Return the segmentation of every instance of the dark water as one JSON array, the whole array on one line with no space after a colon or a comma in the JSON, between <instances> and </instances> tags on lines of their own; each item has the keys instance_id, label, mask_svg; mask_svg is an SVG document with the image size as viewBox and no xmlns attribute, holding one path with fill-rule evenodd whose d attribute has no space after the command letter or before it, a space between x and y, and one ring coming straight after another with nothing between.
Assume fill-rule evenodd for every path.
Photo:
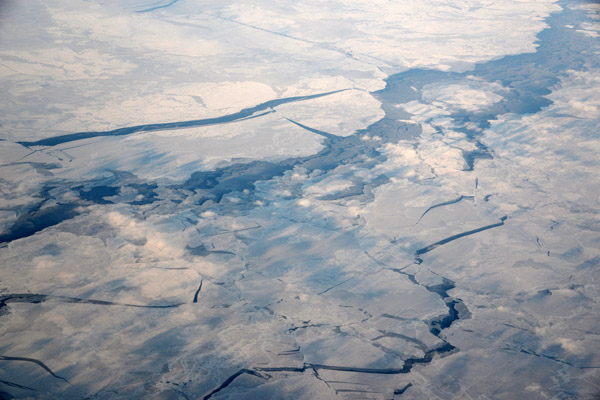
<instances>
[{"instance_id":1,"label":"dark water","mask_svg":"<svg viewBox=\"0 0 600 400\"><path fill-rule=\"evenodd\" d=\"M40 209L35 209L31 211L27 212L20 216L17 220L7 231L0 234L0 244L5 243L30 236L47 228L58 224L66 220L71 219L80 214L76 209L77 204L58 204L56 205Z\"/></svg>"},{"instance_id":2,"label":"dark water","mask_svg":"<svg viewBox=\"0 0 600 400\"><path fill-rule=\"evenodd\" d=\"M421 99L420 92L426 84L449 82L464 79L470 75L492 82L500 81L508 90L504 91L502 100L486 109L476 112L456 112L451 115L457 130L465 133L468 139L476 146L476 150L463 152L466 170L474 170L478 159L491 158L492 154L479 140L482 131L490 127L490 121L505 113L527 114L536 113L553 103L546 97L569 69L586 70L584 64L598 66L600 60L591 54L589 40L563 25L586 19L583 12L566 9L546 20L551 26L539 34L539 47L535 53L504 57L500 59L476 65L475 70L462 73L454 73L417 69L390 76L386 81L386 88L373 94L382 102L386 115L383 119L350 137L331 139L325 142L326 148L315 156L284 161L278 164L286 170L294 166L300 166L312 171L319 169L328 172L340 165L351 164L368 168L367 155L382 163L386 159L376 148L356 140L356 136L365 133L382 136L383 143L397 141L418 132L419 128L396 121L394 117L398 111L391 105ZM447 292L454 288L454 282L444 278L443 284L424 287L429 291L437 294L444 300L449 312L429 321L431 333L438 337L458 319L470 316L469 310L460 299L451 298ZM402 369L378 371L359 368L305 364L303 368L291 368L289 372L303 372L308 368L334 369L362 373L408 373L415 364L427 364L437 355L444 355L459 351L452 344L445 342L440 348L428 350L424 357L407 359ZM503 216L499 222L451 236L416 251L417 265L424 262L419 256L449 242L490 229L502 227L507 217ZM241 374L255 374L272 369L256 368L246 368L229 377L218 387L203 398L208 399L231 384ZM229 168L218 171L219 176L229 176ZM462 197L435 206L441 206L461 201ZM408 389L409 385L395 393L401 394ZM474 124L475 128L467 128L466 123ZM444 134L443 129L438 128L438 132Z\"/></svg>"},{"instance_id":3,"label":"dark water","mask_svg":"<svg viewBox=\"0 0 600 400\"><path fill-rule=\"evenodd\" d=\"M74 189L79 189L79 193L80 197L84 200L91 201L97 204L110 204L114 202L103 199L106 197L111 197L116 195L120 192L120 188L116 187L103 185L99 185L87 190L76 188Z\"/></svg>"},{"instance_id":4,"label":"dark water","mask_svg":"<svg viewBox=\"0 0 600 400\"><path fill-rule=\"evenodd\" d=\"M421 255L433 250L438 247L445 244L455 240L487 230L498 227L503 226L504 222L507 218L506 216L503 216L498 223L487 225L482 227L467 231L459 233L443 239L439 241L420 249L416 250L415 254L418 258Z\"/></svg>"},{"instance_id":5,"label":"dark water","mask_svg":"<svg viewBox=\"0 0 600 400\"><path fill-rule=\"evenodd\" d=\"M74 141L97 137L110 136L122 136L136 133L169 130L227 123L246 118L251 117L258 112L270 109L283 104L313 99L341 92L341 90L306 96L301 96L271 100L253 107L242 110L238 112L220 117L167 123L162 123L139 125L121 128L108 131L102 131L82 132L64 135L43 139L36 141L22 141L16 142L26 147L35 146L53 146Z\"/></svg>"}]
</instances>

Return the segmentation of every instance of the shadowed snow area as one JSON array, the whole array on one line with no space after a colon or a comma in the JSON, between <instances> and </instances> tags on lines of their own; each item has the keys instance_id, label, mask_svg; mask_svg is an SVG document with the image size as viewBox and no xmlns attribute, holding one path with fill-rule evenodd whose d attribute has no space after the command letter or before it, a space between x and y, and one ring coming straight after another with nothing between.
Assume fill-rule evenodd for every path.
<instances>
[{"instance_id":1,"label":"shadowed snow area","mask_svg":"<svg viewBox=\"0 0 600 400\"><path fill-rule=\"evenodd\" d=\"M0 249L0 398L50 399L496 399L596 398L600 393L600 137L600 5L582 0L494 1L270 1L37 1L0 3Z\"/></svg>"}]
</instances>

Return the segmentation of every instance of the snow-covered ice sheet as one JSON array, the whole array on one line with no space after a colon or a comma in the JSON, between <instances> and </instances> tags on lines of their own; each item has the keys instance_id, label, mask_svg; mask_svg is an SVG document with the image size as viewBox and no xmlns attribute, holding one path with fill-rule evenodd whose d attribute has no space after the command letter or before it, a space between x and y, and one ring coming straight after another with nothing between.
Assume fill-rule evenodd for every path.
<instances>
[{"instance_id":1,"label":"snow-covered ice sheet","mask_svg":"<svg viewBox=\"0 0 600 400\"><path fill-rule=\"evenodd\" d=\"M600 74L597 3L582 1L338 1L324 2L86 1L0 3L0 84L2 88L0 130L0 398L311 399L595 398L600 392L599 316L600 218Z\"/></svg>"}]
</instances>

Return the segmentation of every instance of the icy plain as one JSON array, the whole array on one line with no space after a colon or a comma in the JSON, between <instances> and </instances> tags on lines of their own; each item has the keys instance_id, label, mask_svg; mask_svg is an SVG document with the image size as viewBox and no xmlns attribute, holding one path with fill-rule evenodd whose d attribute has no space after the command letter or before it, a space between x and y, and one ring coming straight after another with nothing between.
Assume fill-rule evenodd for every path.
<instances>
[{"instance_id":1,"label":"icy plain","mask_svg":"<svg viewBox=\"0 0 600 400\"><path fill-rule=\"evenodd\" d=\"M600 392L600 4L585 0L489 1L473 0L233 1L33 0L0 3L0 348L0 398L71 399L595 399Z\"/></svg>"}]
</instances>

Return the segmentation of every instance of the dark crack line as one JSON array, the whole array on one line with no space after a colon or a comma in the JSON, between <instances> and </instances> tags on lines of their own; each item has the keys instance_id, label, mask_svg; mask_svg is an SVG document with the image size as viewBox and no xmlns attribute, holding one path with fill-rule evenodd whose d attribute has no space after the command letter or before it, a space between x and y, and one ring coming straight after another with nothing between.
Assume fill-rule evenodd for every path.
<instances>
[{"instance_id":1,"label":"dark crack line","mask_svg":"<svg viewBox=\"0 0 600 400\"><path fill-rule=\"evenodd\" d=\"M34 162L22 161L18 161L16 162L1 164L0 163L0 167L9 167L19 165L29 165L37 170L38 169L46 169L44 170L59 169L63 167L60 164L54 163ZM33 152L25 156L25 157L33 153Z\"/></svg>"},{"instance_id":2,"label":"dark crack line","mask_svg":"<svg viewBox=\"0 0 600 400\"><path fill-rule=\"evenodd\" d=\"M421 255L431 251L438 247L448 243L466 236L472 235L483 231L502 226L504 225L504 222L507 218L507 216L503 216L498 223L493 224L484 226L479 228L453 235L449 237L417 250L415 253L417 257Z\"/></svg>"},{"instance_id":3,"label":"dark crack line","mask_svg":"<svg viewBox=\"0 0 600 400\"><path fill-rule=\"evenodd\" d=\"M361 393L376 394L374 393L380 394L381 392L376 391L372 391L353 389L336 389L334 390L338 393Z\"/></svg>"},{"instance_id":4,"label":"dark crack line","mask_svg":"<svg viewBox=\"0 0 600 400\"><path fill-rule=\"evenodd\" d=\"M445 341L441 346L427 351L423 357L413 357L405 360L402 368L369 368L328 365L322 364L304 363L302 367L253 367L241 369L229 377L218 387L202 398L207 400L217 393L225 389L241 375L247 374L259 377L265 379L261 372L265 373L272 372L289 372L304 373L307 369L318 370L326 370L357 373L386 375L409 374L413 367L419 364L427 364L431 362L436 355L446 354L455 352L456 348ZM266 379L271 378L268 374Z\"/></svg>"},{"instance_id":5,"label":"dark crack line","mask_svg":"<svg viewBox=\"0 0 600 400\"><path fill-rule=\"evenodd\" d=\"M197 290L196 291L193 299L193 303L197 303L198 301L198 297L200 292L202 288L203 282L203 280L201 280L200 284Z\"/></svg>"},{"instance_id":6,"label":"dark crack line","mask_svg":"<svg viewBox=\"0 0 600 400\"><path fill-rule=\"evenodd\" d=\"M386 318L393 319L401 321L417 321L420 319L414 318L406 318L389 314L388 313L384 313L380 315L381 317Z\"/></svg>"},{"instance_id":7,"label":"dark crack line","mask_svg":"<svg viewBox=\"0 0 600 400\"><path fill-rule=\"evenodd\" d=\"M29 148L31 146L54 146L73 141L106 136L121 136L138 133L146 132L170 130L233 122L251 116L257 112L269 109L280 105L289 103L309 100L326 96L344 91L349 89L339 90L304 96L300 96L271 100L253 107L244 109L236 113L230 114L224 116L211 118L165 123L146 124L120 128L107 131L101 131L81 132L70 134L62 135L35 141L18 141L17 143Z\"/></svg>"},{"instance_id":8,"label":"dark crack line","mask_svg":"<svg viewBox=\"0 0 600 400\"><path fill-rule=\"evenodd\" d=\"M286 117L284 117L285 119L301 128L316 134L324 137L328 139L334 140L338 138L338 136L336 135L331 134L327 132L319 130L312 128L290 119Z\"/></svg>"},{"instance_id":9,"label":"dark crack line","mask_svg":"<svg viewBox=\"0 0 600 400\"><path fill-rule=\"evenodd\" d=\"M368 62L355 57L352 52L333 46L328 46L325 44L301 38L287 34L263 28L236 20L236 19L224 17L219 15L215 15L208 13L203 13L203 14L213 18L223 20L263 32L283 37L288 39L302 42L319 47L326 50L336 52L342 55L358 62L374 66L376 68L381 72L384 72L379 65ZM397 65L395 65L382 59L367 55L362 53L357 53L384 63L393 67Z\"/></svg>"},{"instance_id":10,"label":"dark crack line","mask_svg":"<svg viewBox=\"0 0 600 400\"><path fill-rule=\"evenodd\" d=\"M318 374L318 370L314 368L312 368L313 373L316 378L317 379L325 383L326 386L330 389L334 391L337 396L338 392L338 391L329 384L329 382L319 376L321 375Z\"/></svg>"},{"instance_id":11,"label":"dark crack line","mask_svg":"<svg viewBox=\"0 0 600 400\"><path fill-rule=\"evenodd\" d=\"M277 111L274 109L270 109L270 110L257 114L252 115L244 118L237 119L236 121L238 122L243 121L247 121L253 119L254 119L270 114L274 113Z\"/></svg>"},{"instance_id":12,"label":"dark crack line","mask_svg":"<svg viewBox=\"0 0 600 400\"><path fill-rule=\"evenodd\" d=\"M455 204L465 199L470 199L470 200L474 199L474 196L464 196L462 195L456 199L444 202L430 206L427 210L425 210L419 218L416 224L414 225L418 224L427 213L436 208L448 205Z\"/></svg>"},{"instance_id":13,"label":"dark crack line","mask_svg":"<svg viewBox=\"0 0 600 400\"><path fill-rule=\"evenodd\" d=\"M468 309L460 299L455 299L448 295L448 291L455 288L455 283L451 280L433 272L442 279L442 283L435 285L423 285L416 279L415 274L411 274L403 271L407 266L401 269L391 268L386 268L403 275L407 276L412 283L423 288L431 293L437 294L444 302L449 313L440 315L428 321L430 333L442 340L444 344L441 347L443 353L453 353L460 350L446 341L441 335L442 331L452 325L452 323L460 318L459 312L456 307L459 305L465 313L470 314ZM426 354L422 359L412 358L405 360L405 366L423 362L422 360L430 360L424 362L430 362L432 358L431 354L439 349L426 350L421 343L420 349ZM415 258L417 266L423 262L418 256ZM419 341L408 340L418 345ZM405 339L404 335L398 335L398 337ZM372 340L377 340L382 337L378 337ZM373 258L379 265L380 262ZM381 316L391 317L386 314ZM379 331L384 335L386 333Z\"/></svg>"},{"instance_id":14,"label":"dark crack line","mask_svg":"<svg viewBox=\"0 0 600 400\"><path fill-rule=\"evenodd\" d=\"M49 374L58 379L65 381L65 382L70 384L70 383L67 379L56 374L45 364L42 361L35 359L23 357L16 357L6 356L0 355L0 361L18 361L29 362L34 363L38 365L48 372Z\"/></svg>"},{"instance_id":15,"label":"dark crack line","mask_svg":"<svg viewBox=\"0 0 600 400\"><path fill-rule=\"evenodd\" d=\"M48 295L42 294L11 294L0 297L0 304L15 303L29 303L36 304L51 300L68 303L89 304L111 306L119 306L139 308L149 308L162 309L178 307L185 303L162 305L140 305L124 303L120 303L100 300L84 299L73 297Z\"/></svg>"},{"instance_id":16,"label":"dark crack line","mask_svg":"<svg viewBox=\"0 0 600 400\"><path fill-rule=\"evenodd\" d=\"M421 341L415 338L401 334L393 332L389 332L384 330L380 330L381 335L376 337L371 340L376 341L386 337L390 337L397 338L404 340L415 345L422 351L425 353L427 350L428 346Z\"/></svg>"},{"instance_id":17,"label":"dark crack line","mask_svg":"<svg viewBox=\"0 0 600 400\"><path fill-rule=\"evenodd\" d=\"M503 350L515 351L533 356L550 360L555 362L573 367L580 368L569 362L565 361L553 356L540 354L533 351L533 350L522 348L515 349L508 347L507 347Z\"/></svg>"},{"instance_id":18,"label":"dark crack line","mask_svg":"<svg viewBox=\"0 0 600 400\"><path fill-rule=\"evenodd\" d=\"M325 290L317 294L320 295L324 294L333 289L340 286L345 283L355 278L353 277L351 277L347 279L333 286L332 286Z\"/></svg>"},{"instance_id":19,"label":"dark crack line","mask_svg":"<svg viewBox=\"0 0 600 400\"><path fill-rule=\"evenodd\" d=\"M135 12L137 13L144 13L153 11L159 9L168 7L178 2L180 0L172 0L172 1L166 4L154 7L148 9L137 11Z\"/></svg>"},{"instance_id":20,"label":"dark crack line","mask_svg":"<svg viewBox=\"0 0 600 400\"><path fill-rule=\"evenodd\" d=\"M408 383L408 384L403 387L404 388L398 389L397 389L394 391L394 395L402 395L408 389L412 386L412 383Z\"/></svg>"},{"instance_id":21,"label":"dark crack line","mask_svg":"<svg viewBox=\"0 0 600 400\"><path fill-rule=\"evenodd\" d=\"M200 236L201 238L210 237L228 234L233 234L250 230L257 229L263 227L259 224L257 224L257 226L228 231L211 234L203 235L205 236ZM200 230L196 229L198 233L201 233Z\"/></svg>"},{"instance_id":22,"label":"dark crack line","mask_svg":"<svg viewBox=\"0 0 600 400\"><path fill-rule=\"evenodd\" d=\"M431 293L437 294L444 301L449 313L440 315L428 321L431 334L445 341L441 335L441 331L451 326L454 321L460 319L459 310L457 310L457 304L467 316L471 314L468 309L464 304L461 299L452 298L447 292L455 287L455 285L453 281L440 275L443 281L442 283L435 285L424 285L418 282L414 274L410 274L396 269L391 269L394 271L407 276L412 283L422 287ZM404 335L400 335L397 337L401 337ZM386 332L379 331L385 334ZM379 339L380 337L375 338Z\"/></svg>"},{"instance_id":23,"label":"dark crack line","mask_svg":"<svg viewBox=\"0 0 600 400\"><path fill-rule=\"evenodd\" d=\"M192 255L197 256L203 257L207 256L211 254L216 254L235 255L235 253L229 251L219 250L208 250L204 244L200 244L199 246L191 247L189 245L185 247Z\"/></svg>"},{"instance_id":24,"label":"dark crack line","mask_svg":"<svg viewBox=\"0 0 600 400\"><path fill-rule=\"evenodd\" d=\"M36 389L32 388L22 385L12 382L8 381L0 380L0 383L6 385L10 387L14 387L25 390L37 391Z\"/></svg>"},{"instance_id":25,"label":"dark crack line","mask_svg":"<svg viewBox=\"0 0 600 400\"><path fill-rule=\"evenodd\" d=\"M247 374L255 376L260 378L269 379L260 374L256 370L252 369L243 369L238 371L225 380L221 385L207 395L203 397L203 400L206 400L210 398L215 394L221 391L227 387L236 379L243 374Z\"/></svg>"},{"instance_id":26,"label":"dark crack line","mask_svg":"<svg viewBox=\"0 0 600 400\"><path fill-rule=\"evenodd\" d=\"M305 329L313 327L317 327L326 326L329 324L325 324L319 323L317 324L306 324L301 326L293 327L288 329L288 333L290 333L294 332L299 329Z\"/></svg>"},{"instance_id":27,"label":"dark crack line","mask_svg":"<svg viewBox=\"0 0 600 400\"><path fill-rule=\"evenodd\" d=\"M332 383L336 383L352 385L361 386L370 386L367 384L355 382L345 381L330 380L327 382Z\"/></svg>"},{"instance_id":28,"label":"dark crack line","mask_svg":"<svg viewBox=\"0 0 600 400\"><path fill-rule=\"evenodd\" d=\"M300 352L301 348L299 347L296 349L289 350L276 354L279 356L285 356L290 355L297 354Z\"/></svg>"}]
</instances>

